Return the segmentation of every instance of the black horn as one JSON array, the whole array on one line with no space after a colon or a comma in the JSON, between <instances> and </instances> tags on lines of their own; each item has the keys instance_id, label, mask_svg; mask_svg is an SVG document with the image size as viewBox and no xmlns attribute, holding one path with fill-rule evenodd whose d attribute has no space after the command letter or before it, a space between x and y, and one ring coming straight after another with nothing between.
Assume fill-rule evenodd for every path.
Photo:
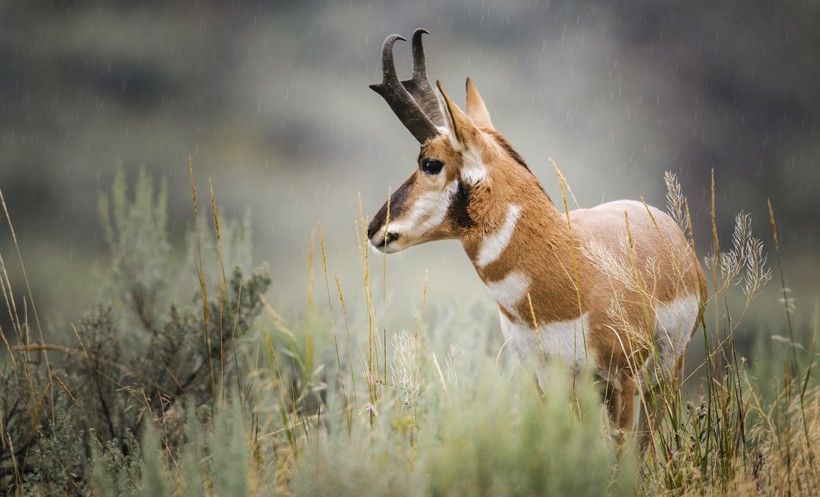
<instances>
[{"instance_id":1,"label":"black horn","mask_svg":"<svg viewBox=\"0 0 820 497\"><path fill-rule=\"evenodd\" d=\"M413 75L411 79L402 81L402 84L408 91L430 120L437 126L444 126L445 122L441 113L439 101L434 92L427 76L425 58L422 42L422 34L430 34L427 30L420 28L415 30L412 39L413 71Z\"/></svg>"},{"instance_id":2,"label":"black horn","mask_svg":"<svg viewBox=\"0 0 820 497\"><path fill-rule=\"evenodd\" d=\"M439 131L431 118L423 109L427 104L424 96L425 92L435 98L426 76L423 52L421 45L421 35L426 30L416 30L413 37L414 67L414 78L403 83L399 81L396 71L392 49L397 40L407 41L397 33L387 37L382 48L382 63L383 79L382 83L370 85L370 88L382 96L402 123L421 144L439 135ZM424 91L424 85L418 82L422 80L428 90ZM436 103L436 115L440 119ZM416 57L417 51L421 56ZM411 88L407 88L408 82Z\"/></svg>"}]
</instances>

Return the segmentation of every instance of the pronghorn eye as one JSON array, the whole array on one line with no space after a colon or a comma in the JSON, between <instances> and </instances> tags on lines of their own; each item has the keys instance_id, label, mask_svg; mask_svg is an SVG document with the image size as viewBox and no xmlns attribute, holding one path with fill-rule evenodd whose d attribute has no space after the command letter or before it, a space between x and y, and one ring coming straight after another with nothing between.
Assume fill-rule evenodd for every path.
<instances>
[{"instance_id":1,"label":"pronghorn eye","mask_svg":"<svg viewBox=\"0 0 820 497\"><path fill-rule=\"evenodd\" d=\"M435 159L426 158L421 160L420 165L422 171L428 174L435 175L439 173L443 167L444 163L440 161Z\"/></svg>"}]
</instances>

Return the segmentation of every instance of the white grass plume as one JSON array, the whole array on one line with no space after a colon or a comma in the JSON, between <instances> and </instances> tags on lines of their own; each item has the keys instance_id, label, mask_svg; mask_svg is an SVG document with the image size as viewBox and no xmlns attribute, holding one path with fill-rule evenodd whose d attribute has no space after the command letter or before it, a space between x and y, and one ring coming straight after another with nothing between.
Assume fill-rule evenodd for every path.
<instances>
[{"instance_id":1,"label":"white grass plume","mask_svg":"<svg viewBox=\"0 0 820 497\"><path fill-rule=\"evenodd\" d=\"M405 408L412 408L418 399L421 389L421 384L416 351L416 342L413 334L404 329L401 333L393 335L392 341L391 380L397 392L397 399Z\"/></svg>"},{"instance_id":2,"label":"white grass plume","mask_svg":"<svg viewBox=\"0 0 820 497\"><path fill-rule=\"evenodd\" d=\"M732 247L730 251L720 253L719 261L714 253L705 258L706 267L710 269L715 268L719 270L723 281L723 285L740 285L749 302L771 278L772 274L770 269L766 267L767 258L763 250L763 244L761 240L753 236L751 224L752 220L749 214L742 211L735 217L735 226L732 236Z\"/></svg>"},{"instance_id":3,"label":"white grass plume","mask_svg":"<svg viewBox=\"0 0 820 497\"><path fill-rule=\"evenodd\" d=\"M664 179L667 189L666 199L667 203L667 211L683 232L687 233L688 225L687 215L685 207L685 199L682 193L681 186L675 174L667 170L664 174Z\"/></svg>"}]
</instances>

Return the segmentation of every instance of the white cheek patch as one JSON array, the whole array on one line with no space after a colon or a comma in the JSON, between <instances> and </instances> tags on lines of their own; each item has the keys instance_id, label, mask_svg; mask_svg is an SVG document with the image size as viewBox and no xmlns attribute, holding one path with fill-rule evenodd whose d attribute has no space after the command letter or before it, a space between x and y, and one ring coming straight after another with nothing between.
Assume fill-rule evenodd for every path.
<instances>
[{"instance_id":1,"label":"white cheek patch","mask_svg":"<svg viewBox=\"0 0 820 497\"><path fill-rule=\"evenodd\" d=\"M487 171L485 166L481 165L472 167L466 166L462 169L461 176L464 182L470 185L475 185L485 180L487 176Z\"/></svg>"},{"instance_id":2,"label":"white cheek patch","mask_svg":"<svg viewBox=\"0 0 820 497\"><path fill-rule=\"evenodd\" d=\"M473 149L469 149L463 153L463 164L461 172L461 177L464 182L470 185L475 185L487 178L487 167L481 160L478 154Z\"/></svg>"},{"instance_id":3,"label":"white cheek patch","mask_svg":"<svg viewBox=\"0 0 820 497\"><path fill-rule=\"evenodd\" d=\"M496 232L485 238L481 245L476 261L476 265L482 268L497 260L508 246L514 232L516 225L521 213L521 207L517 205L511 205L508 210L505 221L501 228Z\"/></svg>"},{"instance_id":4,"label":"white cheek patch","mask_svg":"<svg viewBox=\"0 0 820 497\"><path fill-rule=\"evenodd\" d=\"M521 318L516 309L516 305L526 296L529 289L530 282L527 276L519 272L510 272L504 279L494 282L486 283L488 290L497 303L501 306L511 315L520 321Z\"/></svg>"},{"instance_id":5,"label":"white cheek patch","mask_svg":"<svg viewBox=\"0 0 820 497\"><path fill-rule=\"evenodd\" d=\"M658 374L666 377L670 374L678 359L683 355L690 340L698 315L698 299L696 295L692 295L675 300L669 304L656 306L655 336L656 350L647 360L644 369L648 374L650 383L656 383ZM660 371L654 371L658 360L662 363Z\"/></svg>"},{"instance_id":6,"label":"white cheek patch","mask_svg":"<svg viewBox=\"0 0 820 497\"><path fill-rule=\"evenodd\" d=\"M398 220L389 222L387 230L411 239L419 237L440 225L444 220L450 205L458 189L458 180L453 180L441 191L423 193ZM402 242L401 238L395 243Z\"/></svg>"}]
</instances>

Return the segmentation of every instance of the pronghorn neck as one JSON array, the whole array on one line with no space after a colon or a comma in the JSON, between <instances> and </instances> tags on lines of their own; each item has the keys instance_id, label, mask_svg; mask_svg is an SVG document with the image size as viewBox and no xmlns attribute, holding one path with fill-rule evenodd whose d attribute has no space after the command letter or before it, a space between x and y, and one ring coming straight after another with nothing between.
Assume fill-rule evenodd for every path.
<instances>
[{"instance_id":1,"label":"pronghorn neck","mask_svg":"<svg viewBox=\"0 0 820 497\"><path fill-rule=\"evenodd\" d=\"M520 165L507 162L500 165L491 164L488 180L471 187L469 212L474 224L460 239L478 274L496 300L501 311L510 321L528 326L578 318L581 314L574 282L581 262L577 241L572 237L566 216L558 211L533 174Z\"/></svg>"}]
</instances>

